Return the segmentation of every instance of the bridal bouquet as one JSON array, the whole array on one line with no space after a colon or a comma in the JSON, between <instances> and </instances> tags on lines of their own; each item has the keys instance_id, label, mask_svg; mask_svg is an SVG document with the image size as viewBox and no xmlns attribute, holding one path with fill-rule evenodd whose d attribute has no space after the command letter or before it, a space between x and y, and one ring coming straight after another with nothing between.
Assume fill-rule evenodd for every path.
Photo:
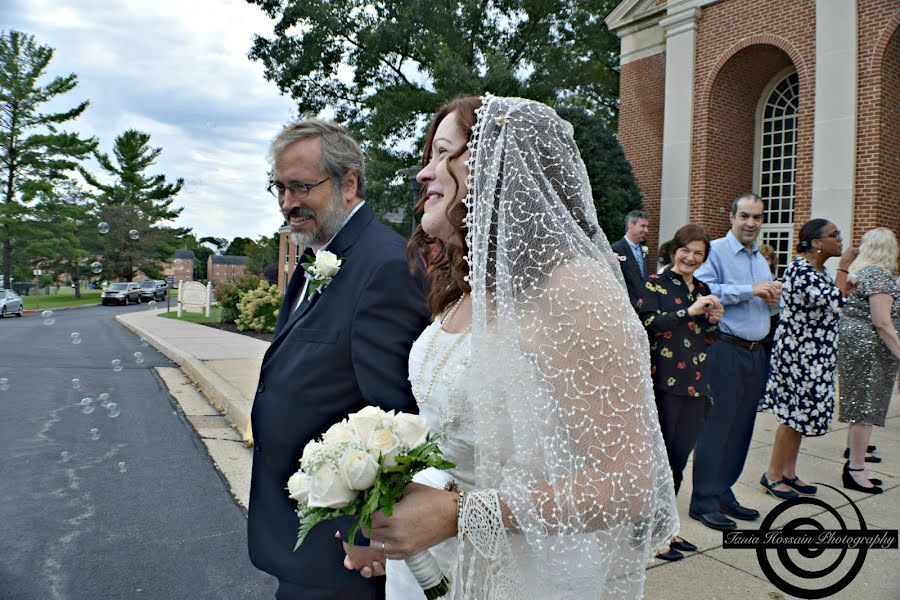
<instances>
[{"instance_id":1,"label":"bridal bouquet","mask_svg":"<svg viewBox=\"0 0 900 600\"><path fill-rule=\"evenodd\" d=\"M289 478L287 487L290 497L297 502L300 524L295 550L300 547L309 531L320 522L351 514L356 520L347 533L347 543L352 547L355 535L361 526L371 530L373 514L379 510L390 517L394 505L417 472L429 467L443 470L454 468L454 464L444 459L424 420L420 416L406 413L386 412L374 406L368 406L344 420L331 426L320 439L309 442L303 451L300 469ZM428 599L439 598L448 592L448 583L430 552L426 550L406 559L408 565L422 587Z\"/></svg>"}]
</instances>

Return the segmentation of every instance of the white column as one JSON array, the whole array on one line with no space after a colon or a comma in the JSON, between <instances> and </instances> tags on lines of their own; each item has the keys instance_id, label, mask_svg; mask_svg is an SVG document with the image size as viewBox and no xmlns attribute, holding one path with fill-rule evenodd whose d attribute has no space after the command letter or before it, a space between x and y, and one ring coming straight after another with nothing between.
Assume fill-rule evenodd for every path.
<instances>
[{"instance_id":1,"label":"white column","mask_svg":"<svg viewBox=\"0 0 900 600\"><path fill-rule=\"evenodd\" d=\"M827 218L836 224L845 236L845 247L849 244L852 234L854 190L857 88L857 25L856 2L844 0L816 0L816 73L811 217Z\"/></svg>"},{"instance_id":2,"label":"white column","mask_svg":"<svg viewBox=\"0 0 900 600\"><path fill-rule=\"evenodd\" d=\"M689 212L692 120L693 119L696 24L701 12L699 8L692 8L668 16L659 23L665 29L666 43L666 66L663 144L659 234L661 243L671 238L677 229L688 222Z\"/></svg>"}]
</instances>

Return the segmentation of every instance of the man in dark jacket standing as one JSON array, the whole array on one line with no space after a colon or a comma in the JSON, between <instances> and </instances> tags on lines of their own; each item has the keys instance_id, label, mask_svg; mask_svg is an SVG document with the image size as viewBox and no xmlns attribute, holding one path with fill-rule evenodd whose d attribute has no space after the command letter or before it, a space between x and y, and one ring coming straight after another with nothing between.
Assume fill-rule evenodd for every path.
<instances>
[{"instance_id":1,"label":"man in dark jacket standing","mask_svg":"<svg viewBox=\"0 0 900 600\"><path fill-rule=\"evenodd\" d=\"M637 302L648 275L647 249L644 243L648 230L648 220L645 213L639 210L633 210L626 215L626 232L623 238L611 244L613 251L619 256L620 264L632 306L637 310Z\"/></svg>"},{"instance_id":2,"label":"man in dark jacket standing","mask_svg":"<svg viewBox=\"0 0 900 600\"><path fill-rule=\"evenodd\" d=\"M249 554L255 566L278 577L277 600L374 600L384 598L384 578L365 579L343 567L344 552L334 532L348 528L349 518L324 523L312 530L301 547L294 553L298 522L295 503L286 492L287 479L297 470L304 446L335 423L368 405L408 412L417 412L408 379L408 356L412 343L428 323L422 280L410 275L405 256L405 240L376 219L372 207L365 202L364 161L358 145L342 127L312 118L289 125L273 140L269 153L274 168L271 190L291 228L292 241L307 250L291 279L280 310L273 340L263 360L252 412L254 451L248 522ZM327 282L308 274L301 263L316 261L332 278Z\"/></svg>"}]
</instances>

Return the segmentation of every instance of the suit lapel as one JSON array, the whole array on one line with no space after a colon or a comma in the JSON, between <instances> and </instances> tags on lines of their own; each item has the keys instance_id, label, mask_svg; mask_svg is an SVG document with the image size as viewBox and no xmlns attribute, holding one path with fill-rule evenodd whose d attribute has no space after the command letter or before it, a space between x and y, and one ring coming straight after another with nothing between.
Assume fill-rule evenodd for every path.
<instances>
[{"instance_id":1,"label":"suit lapel","mask_svg":"<svg viewBox=\"0 0 900 600\"><path fill-rule=\"evenodd\" d=\"M303 299L295 311L293 307L297 301L297 295L302 292L305 277L302 266L298 264L291 279L288 292L279 315L278 324L282 325L282 315L285 319L284 327L276 327L276 333L272 341L273 347L290 330L321 296L328 293L327 288L310 299ZM328 246L327 250L333 253L340 259L346 258L348 251L357 240L365 228L374 218L374 212L368 202L357 211L338 233ZM341 277L340 271L335 277Z\"/></svg>"}]
</instances>

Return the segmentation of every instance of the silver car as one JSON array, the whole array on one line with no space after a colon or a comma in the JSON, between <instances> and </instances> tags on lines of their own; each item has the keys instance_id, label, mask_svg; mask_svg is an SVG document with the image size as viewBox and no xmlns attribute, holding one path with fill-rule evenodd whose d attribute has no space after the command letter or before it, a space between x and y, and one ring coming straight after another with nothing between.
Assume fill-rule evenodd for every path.
<instances>
[{"instance_id":1,"label":"silver car","mask_svg":"<svg viewBox=\"0 0 900 600\"><path fill-rule=\"evenodd\" d=\"M22 317L23 304L20 296L12 290L0 289L0 317L6 317L10 315L14 315L18 317Z\"/></svg>"},{"instance_id":2,"label":"silver car","mask_svg":"<svg viewBox=\"0 0 900 600\"><path fill-rule=\"evenodd\" d=\"M103 292L101 298L101 303L104 305L112 303L126 305L130 303L140 303L140 287L138 283L133 282L123 283L124 282L110 284Z\"/></svg>"}]
</instances>

